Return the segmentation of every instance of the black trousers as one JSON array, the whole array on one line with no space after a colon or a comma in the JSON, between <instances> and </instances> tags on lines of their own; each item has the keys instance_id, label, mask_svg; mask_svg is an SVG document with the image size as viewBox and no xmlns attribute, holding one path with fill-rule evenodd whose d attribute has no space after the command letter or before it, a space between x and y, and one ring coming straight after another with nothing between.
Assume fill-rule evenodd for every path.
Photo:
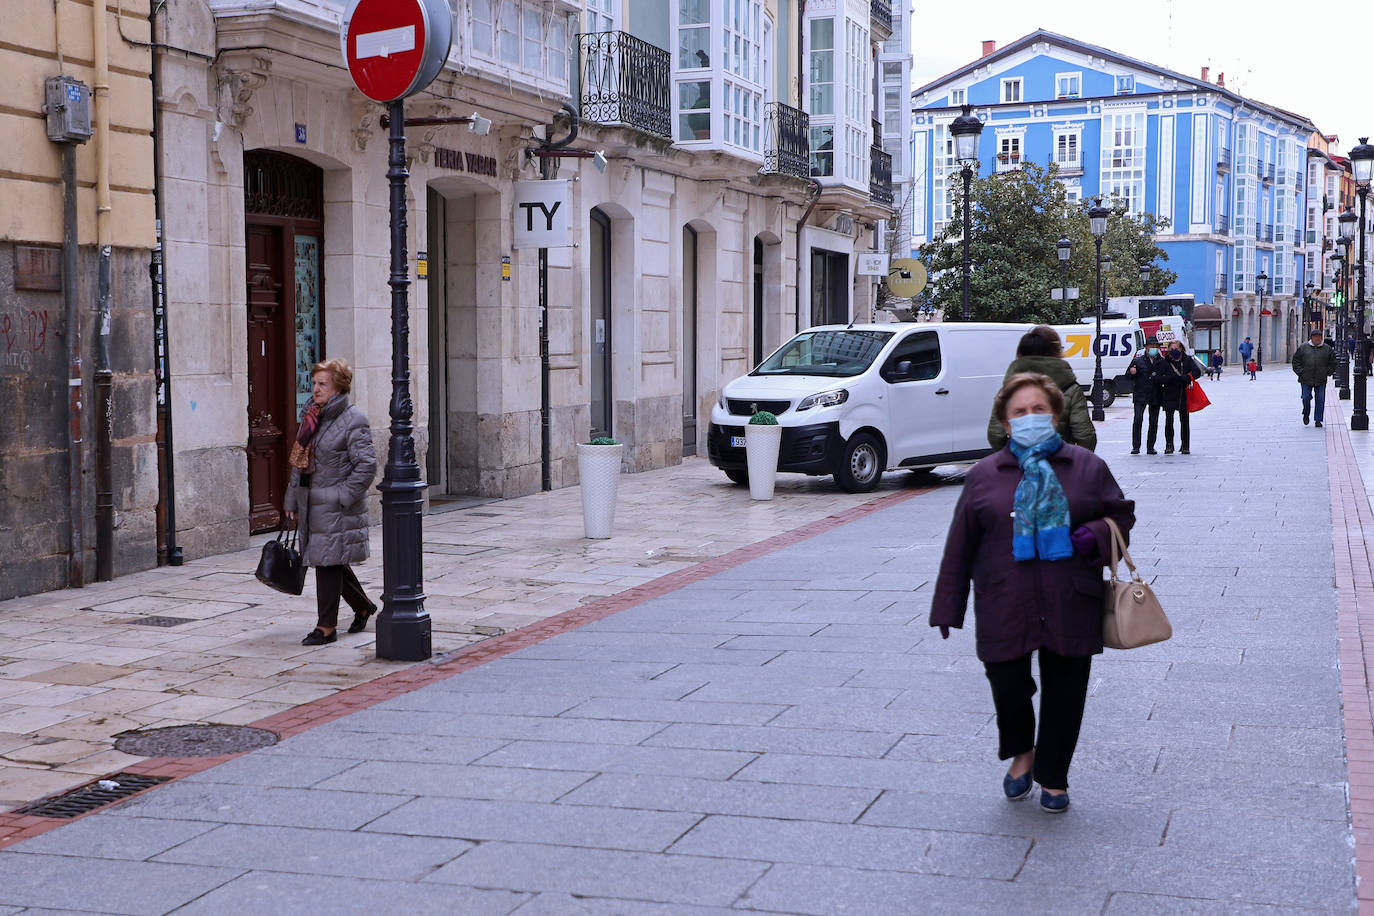
<instances>
[{"instance_id":1,"label":"black trousers","mask_svg":"<svg viewBox=\"0 0 1374 916\"><path fill-rule=\"evenodd\" d=\"M340 599L342 597L356 613L364 613L373 605L350 566L345 565L316 567L317 601L318 626L323 629L337 628Z\"/></svg>"},{"instance_id":2,"label":"black trousers","mask_svg":"<svg viewBox=\"0 0 1374 916\"><path fill-rule=\"evenodd\" d=\"M1036 733L1036 718L1032 699L1037 686L1031 672L1031 654L1007 662L984 662L986 675L991 685L999 733L999 759L1005 760L1034 749L1034 778L1043 788L1068 790L1067 776L1080 731L1091 667L1091 657L1064 657L1044 649L1039 649L1039 666L1043 690L1040 705L1041 712L1038 739Z\"/></svg>"},{"instance_id":3,"label":"black trousers","mask_svg":"<svg viewBox=\"0 0 1374 916\"><path fill-rule=\"evenodd\" d=\"M1172 448L1174 444L1174 415L1178 414L1179 436L1179 444L1182 449L1188 449L1190 445L1190 426L1189 413L1186 407L1170 407L1166 405L1163 409L1165 414L1164 433L1166 447Z\"/></svg>"},{"instance_id":4,"label":"black trousers","mask_svg":"<svg viewBox=\"0 0 1374 916\"><path fill-rule=\"evenodd\" d=\"M1149 418L1147 447L1153 450L1157 438L1159 411L1159 405L1135 400L1132 434L1132 448L1138 451L1141 446L1141 439L1142 423L1148 408Z\"/></svg>"}]
</instances>

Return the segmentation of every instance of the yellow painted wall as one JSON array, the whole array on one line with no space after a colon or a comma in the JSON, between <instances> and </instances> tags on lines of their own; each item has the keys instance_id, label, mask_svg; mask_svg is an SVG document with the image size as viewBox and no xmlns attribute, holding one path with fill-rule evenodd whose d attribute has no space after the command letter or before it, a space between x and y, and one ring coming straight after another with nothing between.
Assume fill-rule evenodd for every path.
<instances>
[{"instance_id":1,"label":"yellow painted wall","mask_svg":"<svg viewBox=\"0 0 1374 916\"><path fill-rule=\"evenodd\" d=\"M47 138L43 109L44 79L64 73L80 80L94 91L93 5L79 0L28 0L7 6L0 58L0 74L4 74L5 89L0 103L0 241L58 244L62 236L61 150ZM112 241L117 247L150 248L154 245L151 67L151 50L133 43L149 41L148 0L122 0L105 5L109 73L110 167ZM79 243L95 244L96 136L77 148Z\"/></svg>"}]
</instances>

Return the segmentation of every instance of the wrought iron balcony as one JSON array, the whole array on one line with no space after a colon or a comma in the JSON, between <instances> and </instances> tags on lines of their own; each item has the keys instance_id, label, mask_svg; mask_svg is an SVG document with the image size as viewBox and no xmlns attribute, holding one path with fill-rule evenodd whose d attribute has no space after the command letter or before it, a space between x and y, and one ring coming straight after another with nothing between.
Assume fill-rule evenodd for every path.
<instances>
[{"instance_id":1,"label":"wrought iron balcony","mask_svg":"<svg viewBox=\"0 0 1374 916\"><path fill-rule=\"evenodd\" d=\"M1225 174L1230 172L1232 164L1232 153L1231 149L1222 147L1218 151L1218 157L1216 165L1217 174Z\"/></svg>"},{"instance_id":2,"label":"wrought iron balcony","mask_svg":"<svg viewBox=\"0 0 1374 916\"><path fill-rule=\"evenodd\" d=\"M1229 276L1225 273L1218 273L1216 279L1216 285L1215 290L1217 294L1226 294L1230 291L1229 282Z\"/></svg>"},{"instance_id":3,"label":"wrought iron balcony","mask_svg":"<svg viewBox=\"0 0 1374 916\"><path fill-rule=\"evenodd\" d=\"M875 203L885 206L891 207L894 200L892 181L892 157L879 146L871 146L870 151L870 199Z\"/></svg>"},{"instance_id":4,"label":"wrought iron balcony","mask_svg":"<svg viewBox=\"0 0 1374 916\"><path fill-rule=\"evenodd\" d=\"M623 125L671 139L671 55L667 52L624 31L579 34L582 117L591 122Z\"/></svg>"},{"instance_id":5,"label":"wrought iron balcony","mask_svg":"<svg viewBox=\"0 0 1374 916\"><path fill-rule=\"evenodd\" d=\"M1275 239L1275 228L1273 224L1268 224L1264 229L1262 240L1266 242L1273 242Z\"/></svg>"},{"instance_id":6,"label":"wrought iron balcony","mask_svg":"<svg viewBox=\"0 0 1374 916\"><path fill-rule=\"evenodd\" d=\"M768 103L765 110L766 130L763 173L789 175L806 180L810 175L809 114L780 102Z\"/></svg>"},{"instance_id":7,"label":"wrought iron balcony","mask_svg":"<svg viewBox=\"0 0 1374 916\"><path fill-rule=\"evenodd\" d=\"M1230 231L1230 218L1228 214L1223 214L1218 217L1218 233L1224 235L1229 235Z\"/></svg>"},{"instance_id":8,"label":"wrought iron balcony","mask_svg":"<svg viewBox=\"0 0 1374 916\"><path fill-rule=\"evenodd\" d=\"M871 19L874 26L883 28L890 34L892 30L893 17L892 12L892 0L871 0Z\"/></svg>"}]
</instances>

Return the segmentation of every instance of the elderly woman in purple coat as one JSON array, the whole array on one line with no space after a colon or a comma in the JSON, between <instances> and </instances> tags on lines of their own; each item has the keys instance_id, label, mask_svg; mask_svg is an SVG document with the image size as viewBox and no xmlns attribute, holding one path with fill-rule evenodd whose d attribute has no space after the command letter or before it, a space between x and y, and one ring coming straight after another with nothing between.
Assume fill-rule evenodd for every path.
<instances>
[{"instance_id":1,"label":"elderly woman in purple coat","mask_svg":"<svg viewBox=\"0 0 1374 916\"><path fill-rule=\"evenodd\" d=\"M929 622L945 636L964 623L971 583L973 589L977 652L991 686L999 733L999 759L1012 760L1002 786L1008 800L1025 799L1036 781L1041 787L1040 807L1049 812L1064 812L1069 806L1067 775L1081 727L1092 656L1101 652L1104 591L1102 567L1110 562L1110 517L1126 536L1134 523L1134 502L1125 498L1106 462L1087 449L1064 443L1055 429L1065 404L1059 387L1048 377L1027 373L1010 377L994 401L994 414L1010 436L1009 445L971 467L954 513L936 585ZM1030 659L1038 651L1042 696L1038 735L1032 697L1036 690Z\"/></svg>"}]
</instances>

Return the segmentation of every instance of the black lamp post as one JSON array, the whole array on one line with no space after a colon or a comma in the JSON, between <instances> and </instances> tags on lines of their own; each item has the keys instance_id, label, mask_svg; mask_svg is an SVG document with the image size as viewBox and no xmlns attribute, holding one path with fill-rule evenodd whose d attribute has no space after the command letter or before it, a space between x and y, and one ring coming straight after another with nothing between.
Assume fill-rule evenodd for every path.
<instances>
[{"instance_id":1,"label":"black lamp post","mask_svg":"<svg viewBox=\"0 0 1374 916\"><path fill-rule=\"evenodd\" d=\"M1152 272L1152 265L1147 262L1139 265L1139 276L1142 288L1142 295L1149 295L1149 289L1148 285Z\"/></svg>"},{"instance_id":2,"label":"black lamp post","mask_svg":"<svg viewBox=\"0 0 1374 916\"><path fill-rule=\"evenodd\" d=\"M1258 370L1263 372L1263 360L1264 334L1263 325L1265 288L1269 278L1266 272L1262 271L1255 276L1256 291L1259 296L1259 312L1257 316L1258 345L1256 352L1256 361Z\"/></svg>"},{"instance_id":3,"label":"black lamp post","mask_svg":"<svg viewBox=\"0 0 1374 916\"><path fill-rule=\"evenodd\" d=\"M963 105L961 115L951 123L950 132L954 139L956 158L962 166L963 192L962 288L962 319L968 322L971 318L970 285L970 236L971 232L970 193L973 170L978 161L978 144L983 125L979 119L971 114L971 106Z\"/></svg>"},{"instance_id":4,"label":"black lamp post","mask_svg":"<svg viewBox=\"0 0 1374 916\"><path fill-rule=\"evenodd\" d=\"M1309 338L1313 329L1323 330L1325 336L1325 328L1316 313L1317 303L1314 284L1309 280L1304 287L1303 307L1304 311L1304 325L1305 339Z\"/></svg>"},{"instance_id":5,"label":"black lamp post","mask_svg":"<svg viewBox=\"0 0 1374 916\"><path fill-rule=\"evenodd\" d=\"M1330 259L1335 269L1334 282L1336 295L1340 296L1340 306L1338 314L1337 373L1338 398L1344 400L1350 399L1350 352L1347 342L1349 332L1347 316L1347 305L1345 293L1345 266L1346 256L1342 250L1331 255ZM1346 247L1341 239L1342 248Z\"/></svg>"},{"instance_id":6,"label":"black lamp post","mask_svg":"<svg viewBox=\"0 0 1374 916\"><path fill-rule=\"evenodd\" d=\"M381 485L384 571L383 609L377 617L376 657L384 659L411 661L425 660L432 656L430 619L424 605L422 561L423 541L422 513L425 483L421 478L413 437L413 406L410 391L408 286L406 190L408 175L403 100L389 102L389 142L388 173L390 196L392 376L390 442Z\"/></svg>"},{"instance_id":7,"label":"black lamp post","mask_svg":"<svg viewBox=\"0 0 1374 916\"><path fill-rule=\"evenodd\" d=\"M1357 360L1354 383L1354 410L1351 421L1351 430L1368 430L1369 422L1366 406L1366 392L1367 342L1364 325L1365 319L1365 308L1366 240L1365 223L1367 199L1374 170L1374 147L1369 144L1368 137L1360 137L1360 144L1351 149L1349 155L1353 170L1360 203L1359 225L1358 280L1356 315Z\"/></svg>"},{"instance_id":8,"label":"black lamp post","mask_svg":"<svg viewBox=\"0 0 1374 916\"><path fill-rule=\"evenodd\" d=\"M1071 240L1066 236L1061 236L1056 248L1058 258L1060 262L1062 272L1061 295L1061 324L1068 324L1068 305L1067 292L1068 268L1072 245Z\"/></svg>"},{"instance_id":9,"label":"black lamp post","mask_svg":"<svg viewBox=\"0 0 1374 916\"><path fill-rule=\"evenodd\" d=\"M1110 210L1102 206L1100 196L1088 211L1090 231L1094 239L1096 255L1096 275L1094 296L1096 321L1093 348L1095 356L1095 367L1092 391L1093 408L1091 416L1094 421L1105 421L1103 402L1104 389L1102 372L1101 325L1103 308L1102 289L1102 259L1101 248Z\"/></svg>"}]
</instances>

